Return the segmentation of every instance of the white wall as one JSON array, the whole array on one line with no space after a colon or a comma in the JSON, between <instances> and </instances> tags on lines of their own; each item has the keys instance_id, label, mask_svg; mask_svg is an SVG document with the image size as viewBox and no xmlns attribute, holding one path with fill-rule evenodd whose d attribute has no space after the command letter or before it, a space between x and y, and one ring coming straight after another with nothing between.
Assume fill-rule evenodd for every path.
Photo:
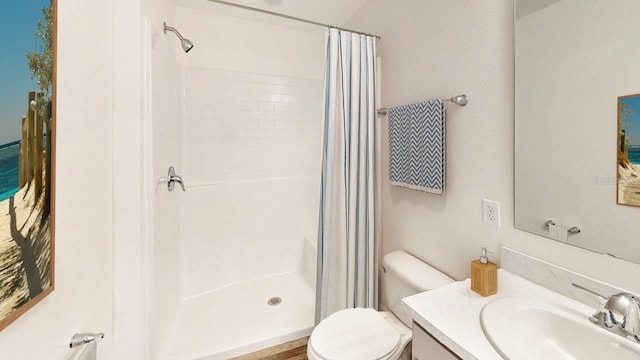
<instances>
[{"instance_id":1,"label":"white wall","mask_svg":"<svg viewBox=\"0 0 640 360\"><path fill-rule=\"evenodd\" d=\"M0 358L16 360L51 359L68 360L77 352L69 349L68 343L73 333L90 331L104 332L108 335L100 345L100 357L110 359L112 339L112 292L113 280L112 247L113 225L112 186L112 2L90 2L75 0L59 0L58 5L58 58L56 191L55 256L55 291L32 309L0 333Z\"/></svg>"},{"instance_id":2,"label":"white wall","mask_svg":"<svg viewBox=\"0 0 640 360\"><path fill-rule=\"evenodd\" d=\"M180 65L184 66L210 68L255 73L321 79L324 73L324 30L320 27L310 27L303 29L282 26L226 15L217 12L179 6L176 9L176 22L181 33L195 44L194 49L188 53L178 53L177 58Z\"/></svg>"},{"instance_id":3,"label":"white wall","mask_svg":"<svg viewBox=\"0 0 640 360\"><path fill-rule=\"evenodd\" d=\"M181 252L182 290L184 298L194 296L229 285L278 274L301 271L303 236L317 231L322 121L323 32L316 29L310 32L230 16L210 11L179 7L176 11L176 21L181 32L196 45L188 54L177 54L182 70L183 97L182 146L182 173L188 188L181 206Z\"/></svg>"},{"instance_id":4,"label":"white wall","mask_svg":"<svg viewBox=\"0 0 640 360\"><path fill-rule=\"evenodd\" d=\"M629 221L640 215L640 208L616 205L617 117L617 97L637 93L640 80L638 61L640 57L640 33L635 31L640 5L635 0L597 1L565 0L517 20L516 28L516 116L518 120L516 132L516 223L518 227L549 236L541 225L550 218L563 227L579 226L581 234L569 236L569 243L640 262L640 229L635 221Z\"/></svg>"},{"instance_id":5,"label":"white wall","mask_svg":"<svg viewBox=\"0 0 640 360\"><path fill-rule=\"evenodd\" d=\"M162 177L166 177L169 166L174 166L179 175L182 168L181 158L179 97L181 93L179 77L179 69L175 59L179 46L179 40L172 34L163 34L163 21L170 25L175 25L175 3L171 0L163 1L145 1L143 12L143 30L144 106L143 125L146 136L146 168L148 172L146 179L147 209L149 217L149 246L147 250L149 256L148 327L149 345L149 359L156 359L166 343L176 313L180 298L180 260L178 255L180 250L179 228L180 220L180 201L183 195L179 188L169 193L165 184L160 184L156 191L156 181Z\"/></svg>"},{"instance_id":6,"label":"white wall","mask_svg":"<svg viewBox=\"0 0 640 360\"><path fill-rule=\"evenodd\" d=\"M151 348L158 348L165 344L178 306L180 294L180 264L179 260L180 239L179 235L180 217L180 201L183 197L182 190L177 186L173 192L169 192L165 184L160 184L158 190L149 195L153 206L153 222L151 246L149 250L151 266L149 300L150 328ZM179 175L183 168L180 158L181 153L180 142L178 93L180 89L178 68L175 62L175 55L169 51L168 41L175 40L162 35L152 52L152 115L147 123L150 125L152 136L152 167L153 181L166 176L169 166L174 166ZM160 30L163 23L151 20L154 30ZM152 352L151 359L155 358Z\"/></svg>"},{"instance_id":7,"label":"white wall","mask_svg":"<svg viewBox=\"0 0 640 360\"><path fill-rule=\"evenodd\" d=\"M146 244L148 240L144 225L147 215L143 212L144 196L144 185L143 130L141 122L142 111L141 102L142 87L141 78L141 1L115 0L113 4L113 88L113 194L113 258L113 277L114 281L113 294L113 358L133 357L143 359L146 355L146 298L145 294L147 285L144 266Z\"/></svg>"},{"instance_id":8,"label":"white wall","mask_svg":"<svg viewBox=\"0 0 640 360\"><path fill-rule=\"evenodd\" d=\"M382 59L382 106L398 105L436 97L447 97L465 92L469 97L470 104L463 108L447 105L447 194L442 197L391 186L387 178L388 158L387 121L382 119L383 130L382 235L383 253L398 249L405 249L457 279L469 277L469 262L477 257L481 246L486 246L495 251L503 244L631 290L640 291L637 279L640 274L640 266L578 249L514 229L513 224L513 18L513 3L509 0L487 2L431 0L371 0L347 23L349 27L381 35L378 54ZM502 228L482 224L481 201L484 197L501 202Z\"/></svg>"}]
</instances>

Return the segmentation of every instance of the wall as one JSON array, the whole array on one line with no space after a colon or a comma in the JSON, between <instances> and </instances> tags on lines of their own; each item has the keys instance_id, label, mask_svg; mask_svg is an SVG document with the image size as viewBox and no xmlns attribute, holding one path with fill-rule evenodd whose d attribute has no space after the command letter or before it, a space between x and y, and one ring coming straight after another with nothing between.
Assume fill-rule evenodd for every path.
<instances>
[{"instance_id":1,"label":"wall","mask_svg":"<svg viewBox=\"0 0 640 360\"><path fill-rule=\"evenodd\" d=\"M513 40L513 3L508 0L487 2L431 0L371 0L347 23L349 27L381 35L378 54L382 59L382 106L391 106L437 97L447 97L465 92L469 97L470 104L463 108L447 105L447 194L441 197L392 186L384 174L388 174L388 148L386 119L382 120L383 129L382 234L383 254L396 249L405 249L457 279L469 277L469 262L478 256L480 246L487 246L497 254L491 257L496 261L500 245L505 244L530 254L636 292L640 291L638 280L640 266L572 247L514 229L513 214ZM482 224L481 202L484 197L501 202L502 228Z\"/></svg>"},{"instance_id":2,"label":"wall","mask_svg":"<svg viewBox=\"0 0 640 360\"><path fill-rule=\"evenodd\" d=\"M113 0L113 7L113 85L112 89L113 103L113 245L113 282L113 358L144 358L146 354L146 303L145 290L147 286L144 269L145 250L148 239L144 226L146 219L143 209L144 197L144 187L143 130L141 124L142 109L141 104L141 63L142 55L140 43L141 33L141 1Z\"/></svg>"},{"instance_id":3,"label":"wall","mask_svg":"<svg viewBox=\"0 0 640 360\"><path fill-rule=\"evenodd\" d=\"M143 9L143 47L144 108L143 123L146 148L146 186L149 240L148 255L148 311L149 316L148 325L149 346L149 359L156 359L166 343L180 300L180 260L177 255L180 251L179 227L180 221L180 201L183 195L179 188L169 193L165 184L157 183L158 179L167 176L169 166L174 166L178 173L182 170L180 134L180 84L179 69L175 59L179 46L179 40L172 34L163 34L163 21L170 25L175 25L175 3L171 0L164 1L145 1Z\"/></svg>"},{"instance_id":4,"label":"wall","mask_svg":"<svg viewBox=\"0 0 640 360\"><path fill-rule=\"evenodd\" d=\"M184 297L196 296L224 286L279 274L301 271L303 235L316 232L318 204L322 111L323 33L289 28L197 9L177 7L176 20L181 32L196 45L188 54L177 54L182 70L183 97L182 146L182 173L188 188L182 204L181 219L182 292Z\"/></svg>"},{"instance_id":5,"label":"wall","mask_svg":"<svg viewBox=\"0 0 640 360\"><path fill-rule=\"evenodd\" d=\"M112 165L112 4L108 2L90 2L75 0L58 0L58 53L56 195L55 262L56 290L32 309L0 333L0 358L16 360L50 359L55 360L70 360L76 352L67 346L73 333L89 331L104 332L108 335L100 345L100 356L109 360L113 341L112 324L112 248L113 244Z\"/></svg>"},{"instance_id":6,"label":"wall","mask_svg":"<svg viewBox=\"0 0 640 360\"><path fill-rule=\"evenodd\" d=\"M178 6L176 10L176 21L182 34L196 45L190 53L177 53L177 62L183 66L211 68L254 73L321 79L324 74L324 28L315 26L291 27L297 23L286 20L281 20L282 25L263 22L257 19L252 20L228 15L215 11L206 11L188 7ZM220 11L229 11L228 7L221 6ZM249 16L253 14L244 11L239 14ZM271 17L262 17L266 20L274 21Z\"/></svg>"},{"instance_id":7,"label":"wall","mask_svg":"<svg viewBox=\"0 0 640 360\"><path fill-rule=\"evenodd\" d=\"M159 184L150 196L153 206L153 220L151 253L149 313L153 317L150 328L150 338L159 340L152 342L151 347L158 347L165 343L179 302L180 292L180 266L178 254L180 247L179 226L180 222L180 201L184 195L178 186L173 192L168 192L166 184ZM152 116L149 122L151 128L152 138L153 181L166 176L169 166L174 166L178 172L183 168L180 158L181 152L180 148L179 107L177 92L179 91L179 74L174 54L169 49L167 42L174 39L162 37L157 47L153 49L152 92ZM162 22L152 22L154 28L161 29ZM154 185L149 182L150 188Z\"/></svg>"},{"instance_id":8,"label":"wall","mask_svg":"<svg viewBox=\"0 0 640 360\"><path fill-rule=\"evenodd\" d=\"M632 219L640 215L640 208L616 205L617 107L617 96L638 93L640 74L638 66L640 34L634 30L637 25L638 2L631 0L617 0L614 7L611 1L595 1L565 0L516 21L517 54L516 59L516 223L518 227L549 236L541 225L553 218L559 226L577 226L583 231L578 235L569 236L569 243L640 262L640 230Z\"/></svg>"}]
</instances>

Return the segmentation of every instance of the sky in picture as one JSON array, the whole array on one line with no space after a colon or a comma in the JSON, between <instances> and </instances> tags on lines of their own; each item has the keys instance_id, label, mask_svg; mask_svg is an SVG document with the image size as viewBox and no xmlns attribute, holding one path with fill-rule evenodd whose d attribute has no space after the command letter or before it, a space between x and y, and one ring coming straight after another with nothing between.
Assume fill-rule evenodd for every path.
<instances>
[{"instance_id":1,"label":"sky in picture","mask_svg":"<svg viewBox=\"0 0 640 360\"><path fill-rule=\"evenodd\" d=\"M627 106L632 110L633 114L627 117L626 123L630 125L626 127L626 134L629 141L629 145L640 145L640 95L638 96L621 99L620 101L627 104Z\"/></svg>"},{"instance_id":2,"label":"sky in picture","mask_svg":"<svg viewBox=\"0 0 640 360\"><path fill-rule=\"evenodd\" d=\"M3 29L3 33L0 37L0 83L0 145L18 140L21 136L21 120L27 109L27 96L29 91L39 91L37 81L30 79L31 73L25 56L27 52L36 50L36 40L35 35L38 20L42 18L41 8L49 5L49 0L13 0L4 4L4 10L0 12L0 23Z\"/></svg>"}]
</instances>

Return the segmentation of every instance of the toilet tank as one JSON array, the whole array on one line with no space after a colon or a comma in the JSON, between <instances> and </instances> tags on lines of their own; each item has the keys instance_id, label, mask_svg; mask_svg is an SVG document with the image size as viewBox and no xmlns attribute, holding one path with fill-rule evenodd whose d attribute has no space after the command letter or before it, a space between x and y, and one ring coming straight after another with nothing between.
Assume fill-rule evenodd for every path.
<instances>
[{"instance_id":1,"label":"toilet tank","mask_svg":"<svg viewBox=\"0 0 640 360\"><path fill-rule=\"evenodd\" d=\"M434 268L411 255L403 251L394 251L384 256L382 261L381 278L381 300L380 302L382 310L392 311L406 326L411 327L411 316L408 308L401 300L406 297L454 282L454 280Z\"/></svg>"}]
</instances>

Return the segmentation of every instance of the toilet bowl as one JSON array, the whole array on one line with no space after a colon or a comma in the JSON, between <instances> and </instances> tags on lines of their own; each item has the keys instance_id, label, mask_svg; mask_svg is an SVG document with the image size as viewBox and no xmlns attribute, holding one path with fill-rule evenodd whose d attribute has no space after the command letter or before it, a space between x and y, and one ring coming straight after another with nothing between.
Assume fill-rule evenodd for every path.
<instances>
[{"instance_id":1,"label":"toilet bowl","mask_svg":"<svg viewBox=\"0 0 640 360\"><path fill-rule=\"evenodd\" d=\"M381 306L392 311L379 311L361 308L347 309L336 312L321 321L312 332L307 347L307 357L311 360L396 360L400 358L412 337L410 312L401 300L405 297L453 282L454 280L425 263L403 251L396 251L386 255L383 259L381 282Z\"/></svg>"},{"instance_id":2,"label":"toilet bowl","mask_svg":"<svg viewBox=\"0 0 640 360\"><path fill-rule=\"evenodd\" d=\"M372 309L357 308L343 310L335 313L323 320L314 330L307 346L307 355L310 360L357 359L395 360L399 358L402 352L411 338L411 329L404 324L390 312L379 312Z\"/></svg>"}]
</instances>

